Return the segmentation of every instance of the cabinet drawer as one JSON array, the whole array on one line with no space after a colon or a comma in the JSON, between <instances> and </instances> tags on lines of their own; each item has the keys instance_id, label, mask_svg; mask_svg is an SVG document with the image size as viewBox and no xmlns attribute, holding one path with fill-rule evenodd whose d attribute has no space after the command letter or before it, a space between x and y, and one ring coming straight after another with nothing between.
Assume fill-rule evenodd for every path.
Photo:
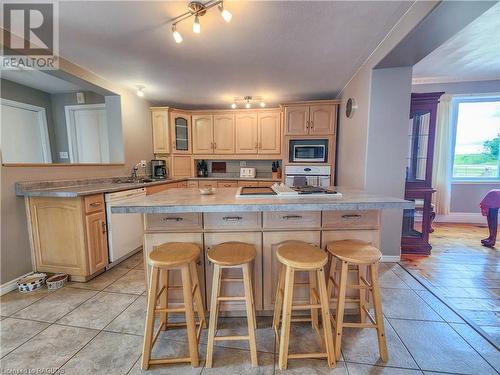
<instances>
[{"instance_id":1,"label":"cabinet drawer","mask_svg":"<svg viewBox=\"0 0 500 375\"><path fill-rule=\"evenodd\" d=\"M180 181L182 182L178 182L177 185L178 188L187 188L188 186L188 182L186 181Z\"/></svg>"},{"instance_id":2,"label":"cabinet drawer","mask_svg":"<svg viewBox=\"0 0 500 375\"><path fill-rule=\"evenodd\" d=\"M257 181L238 181L238 182L237 186L242 187L257 187L259 186L259 182Z\"/></svg>"},{"instance_id":3,"label":"cabinet drawer","mask_svg":"<svg viewBox=\"0 0 500 375\"><path fill-rule=\"evenodd\" d=\"M238 185L237 181L226 181L222 180L224 181L219 181L217 182L217 186L218 188L222 188L237 187Z\"/></svg>"},{"instance_id":4,"label":"cabinet drawer","mask_svg":"<svg viewBox=\"0 0 500 375\"><path fill-rule=\"evenodd\" d=\"M98 194L94 195L84 197L85 213L87 214L104 210L104 198L103 194Z\"/></svg>"},{"instance_id":5,"label":"cabinet drawer","mask_svg":"<svg viewBox=\"0 0 500 375\"><path fill-rule=\"evenodd\" d=\"M321 224L321 213L318 211L284 211L280 212L264 212L263 217L263 225L265 229L294 229L319 228Z\"/></svg>"},{"instance_id":6,"label":"cabinet drawer","mask_svg":"<svg viewBox=\"0 0 500 375\"><path fill-rule=\"evenodd\" d=\"M204 227L208 230L236 230L243 231L241 230L259 229L261 226L260 213L256 212L233 212L229 213L208 213L204 214Z\"/></svg>"},{"instance_id":7,"label":"cabinet drawer","mask_svg":"<svg viewBox=\"0 0 500 375\"><path fill-rule=\"evenodd\" d=\"M276 182L270 181L261 181L258 186L261 187L270 187Z\"/></svg>"},{"instance_id":8,"label":"cabinet drawer","mask_svg":"<svg viewBox=\"0 0 500 375\"><path fill-rule=\"evenodd\" d=\"M197 213L175 213L171 214L147 214L145 220L146 230L151 231L175 231L194 230L201 229L201 214Z\"/></svg>"},{"instance_id":9,"label":"cabinet drawer","mask_svg":"<svg viewBox=\"0 0 500 375\"><path fill-rule=\"evenodd\" d=\"M190 188L198 188L199 184L198 186L198 181L187 181L187 187Z\"/></svg>"},{"instance_id":10,"label":"cabinet drawer","mask_svg":"<svg viewBox=\"0 0 500 375\"><path fill-rule=\"evenodd\" d=\"M378 210L369 210L367 211L323 211L323 227L331 229L376 229L379 227Z\"/></svg>"},{"instance_id":11,"label":"cabinet drawer","mask_svg":"<svg viewBox=\"0 0 500 375\"><path fill-rule=\"evenodd\" d=\"M199 188L217 187L217 181L213 180L208 180L210 181L198 181Z\"/></svg>"}]
</instances>

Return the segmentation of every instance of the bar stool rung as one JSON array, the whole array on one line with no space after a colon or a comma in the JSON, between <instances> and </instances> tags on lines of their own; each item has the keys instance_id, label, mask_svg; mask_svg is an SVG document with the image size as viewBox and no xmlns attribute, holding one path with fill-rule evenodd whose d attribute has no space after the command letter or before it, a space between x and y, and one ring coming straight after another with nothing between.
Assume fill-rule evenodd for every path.
<instances>
[{"instance_id":1,"label":"bar stool rung","mask_svg":"<svg viewBox=\"0 0 500 375\"><path fill-rule=\"evenodd\" d=\"M163 327L164 327L164 322L161 322L159 327L158 328L158 329L155 334L152 341L152 345L153 347L155 343L161 332Z\"/></svg>"},{"instance_id":2,"label":"bar stool rung","mask_svg":"<svg viewBox=\"0 0 500 375\"><path fill-rule=\"evenodd\" d=\"M312 308L321 308L321 304L298 304L296 305L292 305L292 310L308 310Z\"/></svg>"},{"instance_id":3,"label":"bar stool rung","mask_svg":"<svg viewBox=\"0 0 500 375\"><path fill-rule=\"evenodd\" d=\"M247 335L230 335L226 336L216 336L214 337L214 341L233 341L248 340L251 338Z\"/></svg>"},{"instance_id":4,"label":"bar stool rung","mask_svg":"<svg viewBox=\"0 0 500 375\"><path fill-rule=\"evenodd\" d=\"M345 323L345 321L342 325L343 327L352 328L377 328L377 326L376 324L368 323Z\"/></svg>"},{"instance_id":5,"label":"bar stool rung","mask_svg":"<svg viewBox=\"0 0 500 375\"><path fill-rule=\"evenodd\" d=\"M156 308L154 312L155 314L164 313L183 313L186 311L185 307L179 307L175 308Z\"/></svg>"},{"instance_id":6,"label":"bar stool rung","mask_svg":"<svg viewBox=\"0 0 500 375\"><path fill-rule=\"evenodd\" d=\"M222 278L221 281L224 282L242 282L245 280L242 278Z\"/></svg>"},{"instance_id":7,"label":"bar stool rung","mask_svg":"<svg viewBox=\"0 0 500 375\"><path fill-rule=\"evenodd\" d=\"M155 359L151 359L149 360L149 364L156 365L167 364L171 364L191 362L191 358L189 357L179 357L175 358L171 358Z\"/></svg>"},{"instance_id":8,"label":"bar stool rung","mask_svg":"<svg viewBox=\"0 0 500 375\"><path fill-rule=\"evenodd\" d=\"M327 353L325 352L317 353L311 352L313 353L290 353L288 354L288 358L294 359L298 359L317 358L327 358Z\"/></svg>"},{"instance_id":9,"label":"bar stool rung","mask_svg":"<svg viewBox=\"0 0 500 375\"><path fill-rule=\"evenodd\" d=\"M166 289L164 285L156 295L156 299L157 301L165 290Z\"/></svg>"},{"instance_id":10,"label":"bar stool rung","mask_svg":"<svg viewBox=\"0 0 500 375\"><path fill-rule=\"evenodd\" d=\"M222 297L217 297L217 301L221 302L222 301L245 301L246 299L246 297L236 296L220 296Z\"/></svg>"}]
</instances>

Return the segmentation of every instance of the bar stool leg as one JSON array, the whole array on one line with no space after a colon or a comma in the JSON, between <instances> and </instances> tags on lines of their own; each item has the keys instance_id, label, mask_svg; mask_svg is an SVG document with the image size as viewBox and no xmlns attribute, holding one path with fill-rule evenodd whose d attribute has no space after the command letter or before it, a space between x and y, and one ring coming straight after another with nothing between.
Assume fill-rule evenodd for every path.
<instances>
[{"instance_id":1,"label":"bar stool leg","mask_svg":"<svg viewBox=\"0 0 500 375\"><path fill-rule=\"evenodd\" d=\"M149 363L151 355L152 344L153 336L154 322L156 303L156 296L158 287L159 271L158 267L153 267L151 272L150 283L150 288L148 294L148 300L146 321L145 328L144 340L143 344L142 369L147 370L149 367Z\"/></svg>"},{"instance_id":2,"label":"bar stool leg","mask_svg":"<svg viewBox=\"0 0 500 375\"><path fill-rule=\"evenodd\" d=\"M333 344L332 325L331 327L329 304L329 298L327 294L325 279L324 274L324 270L321 268L316 271L318 282L318 286L320 298L321 306L323 327L325 344L327 355L328 366L332 368L336 366L336 359Z\"/></svg>"},{"instance_id":3,"label":"bar stool leg","mask_svg":"<svg viewBox=\"0 0 500 375\"><path fill-rule=\"evenodd\" d=\"M197 287L194 296L195 303L196 309L198 315L199 323L202 328L206 328L206 322L200 287L199 279L197 271L196 263L192 262L189 266L191 275L192 285Z\"/></svg>"},{"instance_id":4,"label":"bar stool leg","mask_svg":"<svg viewBox=\"0 0 500 375\"><path fill-rule=\"evenodd\" d=\"M327 287L327 294L329 298L335 297L331 295L335 293L335 287L334 282L336 279L336 275L337 259L334 257L332 257L331 263L330 265L328 282Z\"/></svg>"},{"instance_id":5,"label":"bar stool leg","mask_svg":"<svg viewBox=\"0 0 500 375\"><path fill-rule=\"evenodd\" d=\"M254 298L253 288L252 284L253 286L252 280L253 282L253 262L251 263L249 263L249 271L251 286L252 286L251 301L253 307L254 315L253 313L254 319L254 324L255 328L257 328L255 303Z\"/></svg>"},{"instance_id":6,"label":"bar stool leg","mask_svg":"<svg viewBox=\"0 0 500 375\"><path fill-rule=\"evenodd\" d=\"M247 314L248 333L249 337L249 342L251 357L252 366L257 367L258 365L256 344L255 329L256 329L255 322L255 313L252 300L252 296L253 294L251 278L250 267L249 263L247 263L242 265L243 275L243 280L245 292L245 299Z\"/></svg>"},{"instance_id":7,"label":"bar stool leg","mask_svg":"<svg viewBox=\"0 0 500 375\"><path fill-rule=\"evenodd\" d=\"M335 352L336 361L340 360L343 322L344 309L345 305L346 291L348 271L348 262L342 261L341 265L339 286L337 303L337 307L335 323L335 346L334 344Z\"/></svg>"},{"instance_id":8,"label":"bar stool leg","mask_svg":"<svg viewBox=\"0 0 500 375\"><path fill-rule=\"evenodd\" d=\"M378 281L378 263L370 264L370 273L371 279L373 300L375 313L375 317L377 328L377 335L378 339L380 356L383 362L387 362L388 358L387 348L386 341L384 325L384 320L382 311L380 291Z\"/></svg>"},{"instance_id":9,"label":"bar stool leg","mask_svg":"<svg viewBox=\"0 0 500 375\"><path fill-rule=\"evenodd\" d=\"M363 277L366 281L366 270L365 266L359 265L358 266L357 272L358 280L358 285L360 286L359 293L359 300L360 320L363 324L366 320L366 313L365 309L366 303L366 289L360 287L365 285L362 279Z\"/></svg>"},{"instance_id":10,"label":"bar stool leg","mask_svg":"<svg viewBox=\"0 0 500 375\"><path fill-rule=\"evenodd\" d=\"M284 285L283 308L283 315L281 331L279 354L279 367L281 371L287 368L289 341L290 328L291 320L293 292L294 282L294 269L287 266L285 269L285 281Z\"/></svg>"},{"instance_id":11,"label":"bar stool leg","mask_svg":"<svg viewBox=\"0 0 500 375\"><path fill-rule=\"evenodd\" d=\"M213 352L214 340L215 334L217 327L217 314L218 304L217 300L220 290L220 284L221 268L216 264L214 264L211 298L210 310L211 316L209 320L208 337L205 368L212 368Z\"/></svg>"},{"instance_id":12,"label":"bar stool leg","mask_svg":"<svg viewBox=\"0 0 500 375\"><path fill-rule=\"evenodd\" d=\"M190 356L191 360L191 365L194 367L199 367L198 345L193 307L192 289L191 282L191 277L189 267L187 264L181 267L181 273L183 288L183 295L186 318L186 323Z\"/></svg>"},{"instance_id":13,"label":"bar stool leg","mask_svg":"<svg viewBox=\"0 0 500 375\"><path fill-rule=\"evenodd\" d=\"M169 269L164 269L160 271L160 286L165 288L159 299L159 307L162 308L168 309L168 295L169 273ZM168 322L168 314L169 313L165 312L160 314L160 322L163 326L162 330L165 331L167 330Z\"/></svg>"},{"instance_id":14,"label":"bar stool leg","mask_svg":"<svg viewBox=\"0 0 500 375\"><path fill-rule=\"evenodd\" d=\"M315 290L318 290L318 283L316 279L316 272L314 271L309 271L309 285L310 303L313 304L318 304L319 302L316 297L315 292ZM322 335L319 333L318 316L318 309L316 308L311 308L311 320L312 328L316 330L320 336Z\"/></svg>"},{"instance_id":15,"label":"bar stool leg","mask_svg":"<svg viewBox=\"0 0 500 375\"><path fill-rule=\"evenodd\" d=\"M283 303L283 299L285 276L285 268L280 262L279 267L279 271L278 282L276 290L273 319L273 328L277 336L280 323L282 307Z\"/></svg>"}]
</instances>

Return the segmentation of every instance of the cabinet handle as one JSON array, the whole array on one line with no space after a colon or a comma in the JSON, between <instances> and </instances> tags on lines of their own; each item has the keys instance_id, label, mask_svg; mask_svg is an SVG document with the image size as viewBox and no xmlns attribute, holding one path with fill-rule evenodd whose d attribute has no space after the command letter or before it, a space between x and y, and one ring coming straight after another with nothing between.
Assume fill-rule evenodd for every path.
<instances>
[{"instance_id":1,"label":"cabinet handle","mask_svg":"<svg viewBox=\"0 0 500 375\"><path fill-rule=\"evenodd\" d=\"M172 144L172 148L175 149L175 141L173 141Z\"/></svg>"},{"instance_id":2,"label":"cabinet handle","mask_svg":"<svg viewBox=\"0 0 500 375\"><path fill-rule=\"evenodd\" d=\"M314 127L314 123L312 120L310 123L310 128L313 129Z\"/></svg>"},{"instance_id":3,"label":"cabinet handle","mask_svg":"<svg viewBox=\"0 0 500 375\"><path fill-rule=\"evenodd\" d=\"M161 219L166 222L170 221L174 221L178 222L183 221L183 218L179 217L165 217Z\"/></svg>"},{"instance_id":4,"label":"cabinet handle","mask_svg":"<svg viewBox=\"0 0 500 375\"><path fill-rule=\"evenodd\" d=\"M282 217L285 220L298 220L303 218L303 216L299 215L286 215Z\"/></svg>"},{"instance_id":5,"label":"cabinet handle","mask_svg":"<svg viewBox=\"0 0 500 375\"><path fill-rule=\"evenodd\" d=\"M341 218L346 219L361 218L361 215L357 214L346 214L341 216L343 217Z\"/></svg>"},{"instance_id":6,"label":"cabinet handle","mask_svg":"<svg viewBox=\"0 0 500 375\"><path fill-rule=\"evenodd\" d=\"M216 143L215 141L213 144L213 148L216 149L217 148Z\"/></svg>"},{"instance_id":7,"label":"cabinet handle","mask_svg":"<svg viewBox=\"0 0 500 375\"><path fill-rule=\"evenodd\" d=\"M258 145L259 145L257 141L255 144L255 149L258 149Z\"/></svg>"},{"instance_id":8,"label":"cabinet handle","mask_svg":"<svg viewBox=\"0 0 500 375\"><path fill-rule=\"evenodd\" d=\"M102 202L92 202L94 203L90 203L89 206L92 207L97 207L101 206Z\"/></svg>"},{"instance_id":9,"label":"cabinet handle","mask_svg":"<svg viewBox=\"0 0 500 375\"><path fill-rule=\"evenodd\" d=\"M310 125L310 122L308 121L306 121L306 129L309 129Z\"/></svg>"},{"instance_id":10,"label":"cabinet handle","mask_svg":"<svg viewBox=\"0 0 500 375\"><path fill-rule=\"evenodd\" d=\"M231 222L235 221L239 221L243 219L241 216L227 216L223 217L223 220L227 221L231 221Z\"/></svg>"},{"instance_id":11,"label":"cabinet handle","mask_svg":"<svg viewBox=\"0 0 500 375\"><path fill-rule=\"evenodd\" d=\"M102 225L102 232L104 235L107 231L107 227L105 222L103 220Z\"/></svg>"}]
</instances>

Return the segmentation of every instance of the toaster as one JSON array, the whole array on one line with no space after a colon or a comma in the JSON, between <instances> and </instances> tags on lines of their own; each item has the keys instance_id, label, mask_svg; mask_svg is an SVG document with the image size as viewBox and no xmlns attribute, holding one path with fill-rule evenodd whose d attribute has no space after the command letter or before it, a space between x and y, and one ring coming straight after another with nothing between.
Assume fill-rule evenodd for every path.
<instances>
[{"instance_id":1,"label":"toaster","mask_svg":"<svg viewBox=\"0 0 500 375\"><path fill-rule=\"evenodd\" d=\"M245 168L240 168L240 178L255 178L256 176L256 168L251 168L243 167Z\"/></svg>"}]
</instances>

